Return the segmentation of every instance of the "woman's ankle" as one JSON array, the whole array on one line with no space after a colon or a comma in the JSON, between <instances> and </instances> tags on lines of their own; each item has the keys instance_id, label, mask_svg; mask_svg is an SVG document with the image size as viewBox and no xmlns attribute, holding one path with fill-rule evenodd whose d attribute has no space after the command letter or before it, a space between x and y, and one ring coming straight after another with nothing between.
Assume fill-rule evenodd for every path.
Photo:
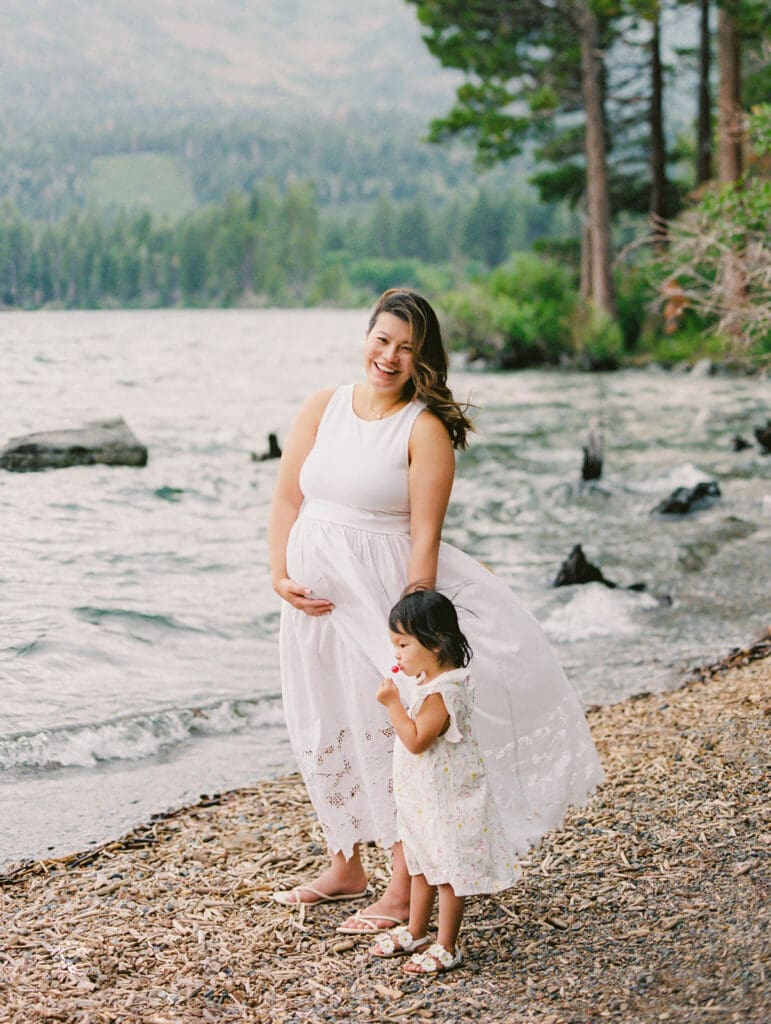
<instances>
[{"instance_id":1,"label":"woman's ankle","mask_svg":"<svg viewBox=\"0 0 771 1024\"><path fill-rule=\"evenodd\" d=\"M326 884L333 886L335 890L342 892L360 892L368 885L368 878L361 865L358 865L358 871L333 862L329 867L318 876L318 880L322 885Z\"/></svg>"},{"instance_id":2,"label":"woman's ankle","mask_svg":"<svg viewBox=\"0 0 771 1024\"><path fill-rule=\"evenodd\" d=\"M383 893L381 898L391 904L402 906L409 906L411 893L409 875L406 880L392 876L389 881Z\"/></svg>"}]
</instances>

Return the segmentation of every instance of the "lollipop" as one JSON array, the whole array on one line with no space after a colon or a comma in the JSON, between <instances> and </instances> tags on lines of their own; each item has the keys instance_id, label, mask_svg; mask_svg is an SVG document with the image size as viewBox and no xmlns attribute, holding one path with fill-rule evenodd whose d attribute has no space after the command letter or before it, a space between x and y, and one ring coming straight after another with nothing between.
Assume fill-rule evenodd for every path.
<instances>
[{"instance_id":1,"label":"lollipop","mask_svg":"<svg viewBox=\"0 0 771 1024\"><path fill-rule=\"evenodd\" d=\"M395 664L391 667L391 672L393 673L397 673L401 670L399 665Z\"/></svg>"}]
</instances>

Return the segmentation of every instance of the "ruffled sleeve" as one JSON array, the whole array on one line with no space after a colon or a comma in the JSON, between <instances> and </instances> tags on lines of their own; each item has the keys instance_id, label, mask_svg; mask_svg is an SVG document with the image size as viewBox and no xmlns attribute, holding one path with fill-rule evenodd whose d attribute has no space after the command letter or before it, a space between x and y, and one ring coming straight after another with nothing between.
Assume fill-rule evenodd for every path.
<instances>
[{"instance_id":1,"label":"ruffled sleeve","mask_svg":"<svg viewBox=\"0 0 771 1024\"><path fill-rule=\"evenodd\" d=\"M461 742L465 737L464 733L468 728L473 700L473 687L468 673L464 670L454 670L437 678L431 691L442 695L450 719L450 723L446 732L440 737L448 742L455 743Z\"/></svg>"}]
</instances>

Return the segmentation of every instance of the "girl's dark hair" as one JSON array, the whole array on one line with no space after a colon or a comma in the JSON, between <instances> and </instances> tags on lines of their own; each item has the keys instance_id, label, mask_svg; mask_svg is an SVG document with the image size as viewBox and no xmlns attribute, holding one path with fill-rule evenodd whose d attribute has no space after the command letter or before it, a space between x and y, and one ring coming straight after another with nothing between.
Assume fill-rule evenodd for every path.
<instances>
[{"instance_id":1,"label":"girl's dark hair","mask_svg":"<svg viewBox=\"0 0 771 1024\"><path fill-rule=\"evenodd\" d=\"M389 613L389 627L392 632L413 636L427 649L436 652L440 665L449 665L458 668L468 665L473 652L459 625L456 609L451 601L437 590L414 590L404 595L394 606Z\"/></svg>"},{"instance_id":2,"label":"girl's dark hair","mask_svg":"<svg viewBox=\"0 0 771 1024\"><path fill-rule=\"evenodd\" d=\"M422 296L405 289L390 289L381 296L370 318L368 332L372 330L380 313L391 313L410 325L414 366L412 379L407 386L405 397L416 398L424 402L427 408L441 420L449 434L454 448L466 449L467 443L467 433L475 428L467 415L469 405L461 406L454 398L446 383L448 362L437 317L432 307Z\"/></svg>"}]
</instances>

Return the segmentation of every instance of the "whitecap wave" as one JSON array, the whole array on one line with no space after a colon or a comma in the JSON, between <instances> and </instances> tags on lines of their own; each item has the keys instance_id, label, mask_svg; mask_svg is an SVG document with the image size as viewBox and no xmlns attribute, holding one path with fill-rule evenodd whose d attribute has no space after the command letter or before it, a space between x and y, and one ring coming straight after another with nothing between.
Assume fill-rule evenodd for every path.
<instances>
[{"instance_id":1,"label":"whitecap wave","mask_svg":"<svg viewBox=\"0 0 771 1024\"><path fill-rule=\"evenodd\" d=\"M280 726L284 721L280 698L268 697L260 700L226 700L208 706L193 708L174 708L123 717L95 724L69 726L18 735L0 740L0 770L22 769L42 771L65 767L91 767L104 762L127 760L139 760L157 755L196 738Z\"/></svg>"},{"instance_id":2,"label":"whitecap wave","mask_svg":"<svg viewBox=\"0 0 771 1024\"><path fill-rule=\"evenodd\" d=\"M642 622L636 618L637 611L658 607L658 601L648 594L617 589L611 590L598 582L581 586L567 604L563 605L550 614L543 624L548 637L554 642L568 643L599 636L629 636L640 632L644 627Z\"/></svg>"}]
</instances>

